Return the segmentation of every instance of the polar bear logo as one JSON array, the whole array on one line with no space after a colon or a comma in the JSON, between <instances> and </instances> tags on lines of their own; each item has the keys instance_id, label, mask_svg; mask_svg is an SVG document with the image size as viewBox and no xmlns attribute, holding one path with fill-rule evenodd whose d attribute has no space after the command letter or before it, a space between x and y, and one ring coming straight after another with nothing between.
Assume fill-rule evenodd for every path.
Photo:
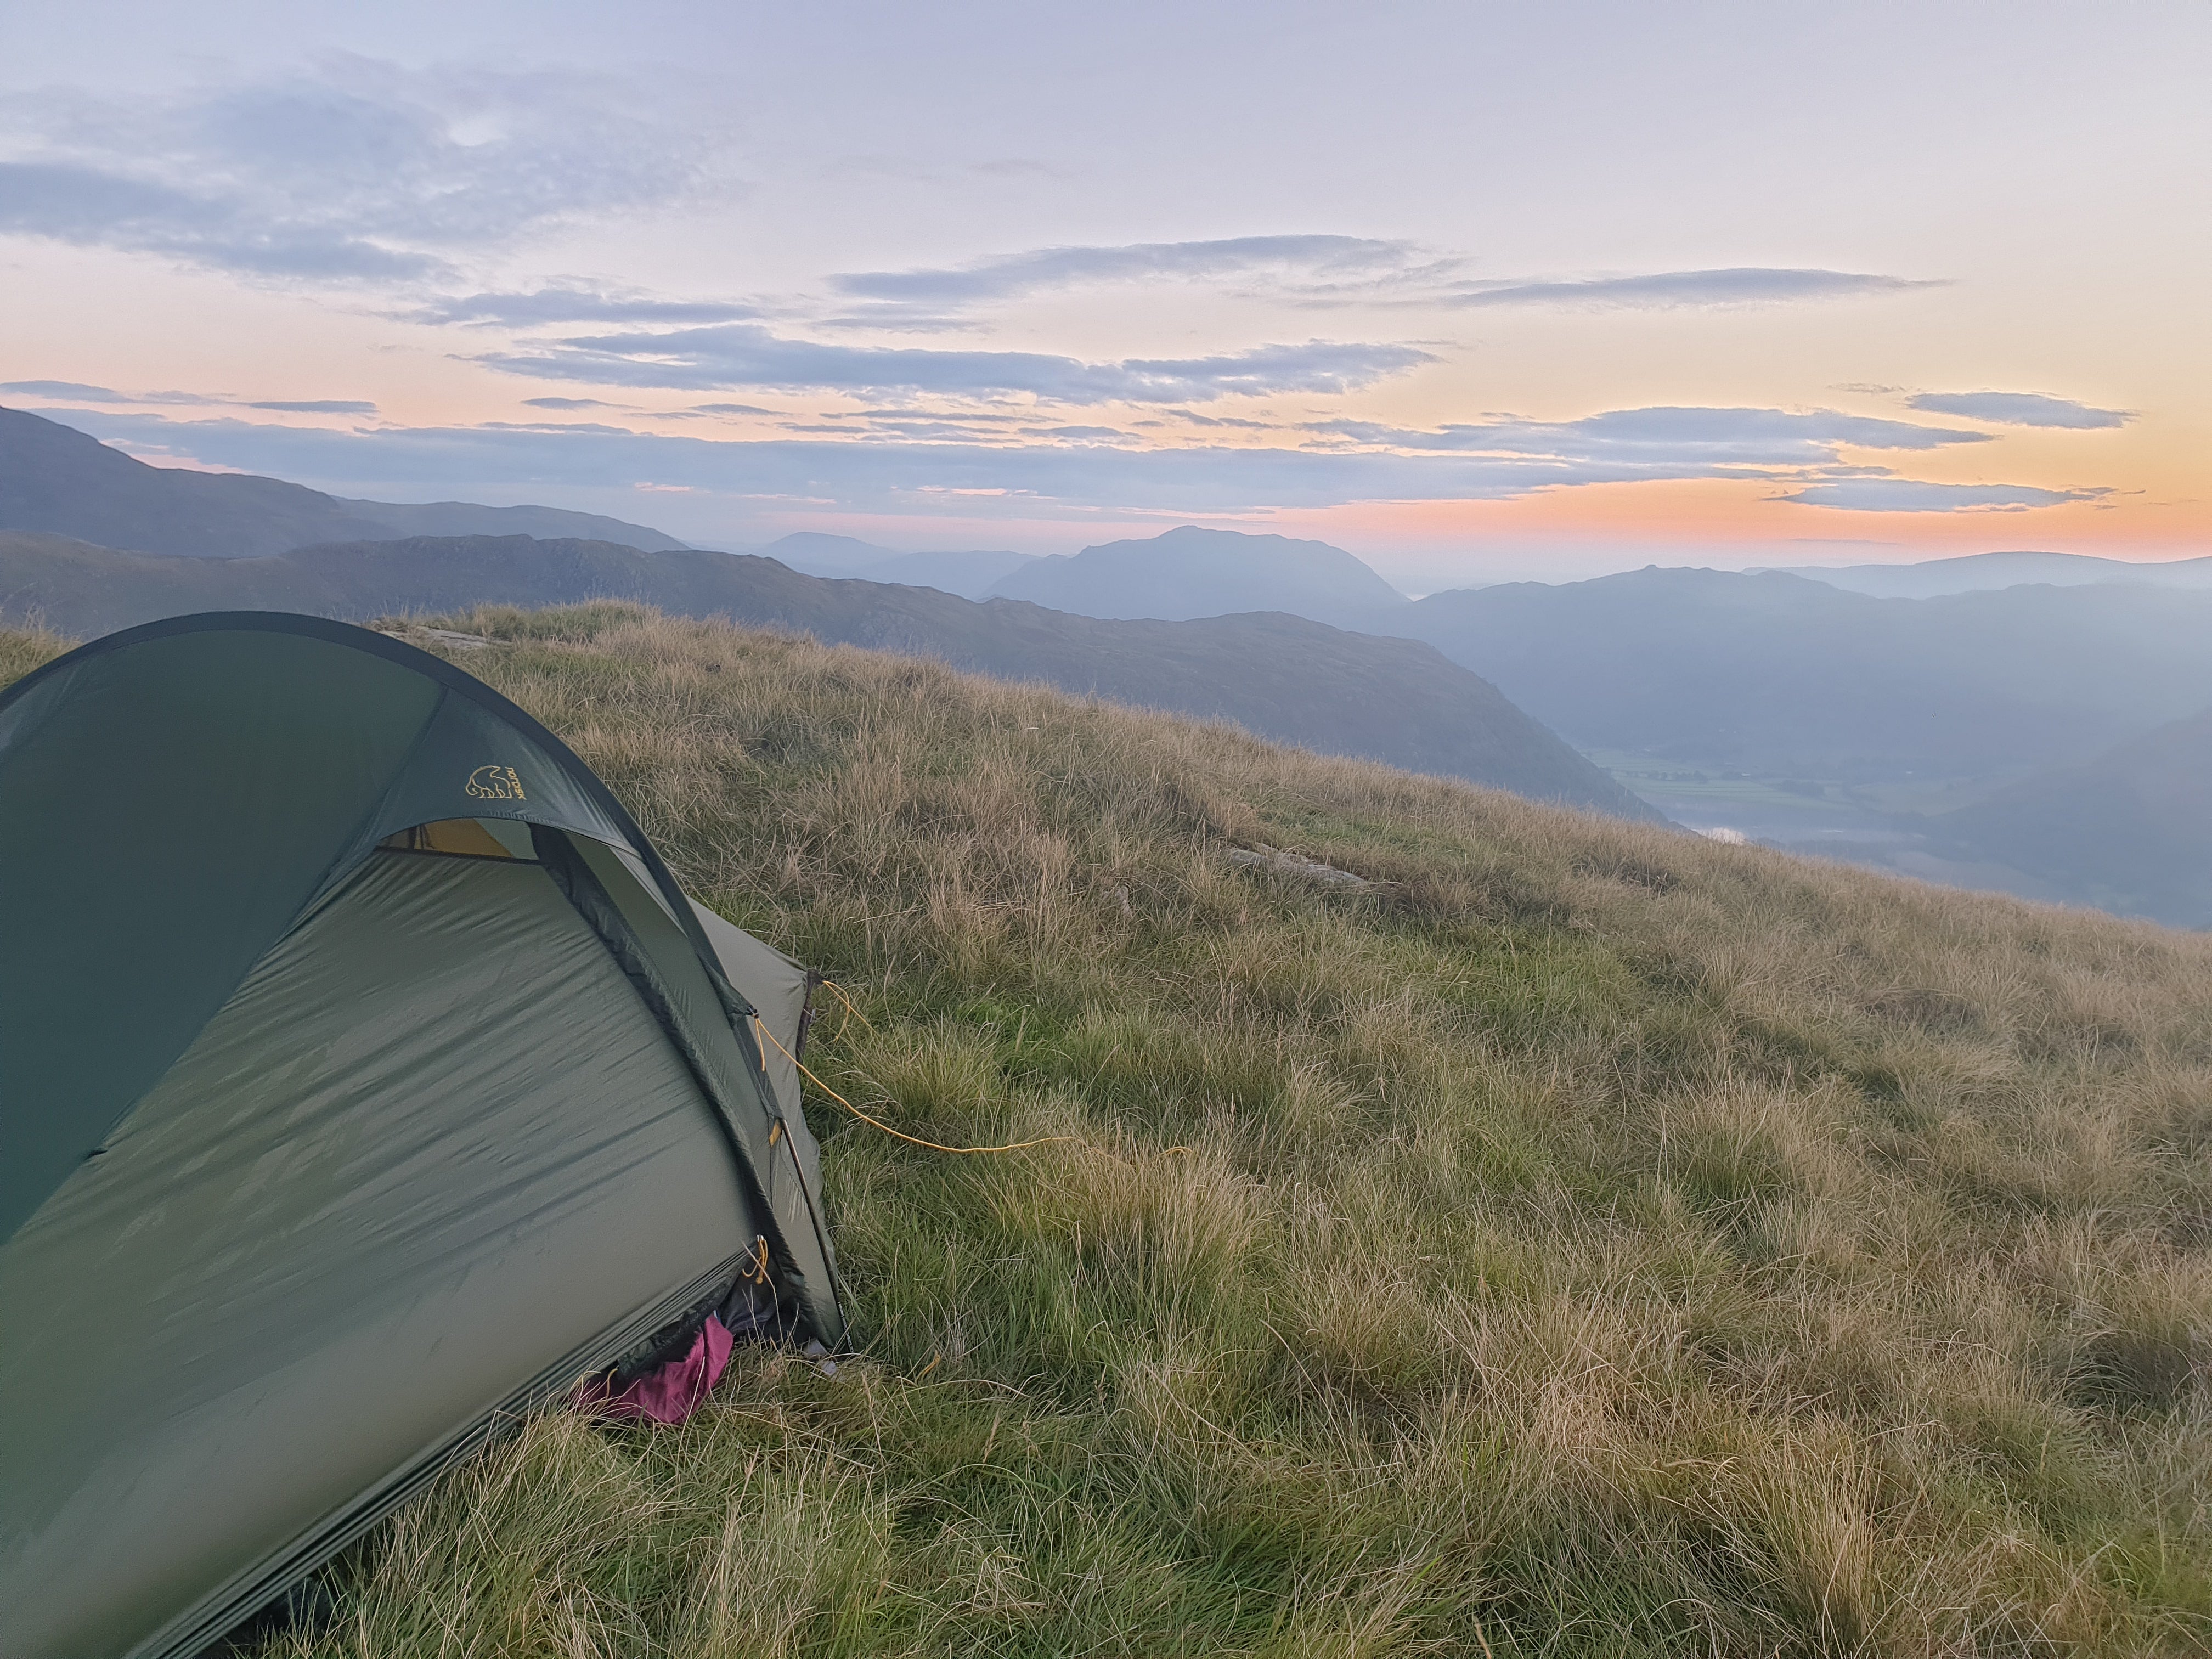
<instances>
[{"instance_id":1,"label":"polar bear logo","mask_svg":"<svg viewBox=\"0 0 2212 1659\"><path fill-rule=\"evenodd\" d=\"M465 787L465 793L472 798L498 799L526 799L526 794L518 775L512 767L489 763L471 772Z\"/></svg>"}]
</instances>

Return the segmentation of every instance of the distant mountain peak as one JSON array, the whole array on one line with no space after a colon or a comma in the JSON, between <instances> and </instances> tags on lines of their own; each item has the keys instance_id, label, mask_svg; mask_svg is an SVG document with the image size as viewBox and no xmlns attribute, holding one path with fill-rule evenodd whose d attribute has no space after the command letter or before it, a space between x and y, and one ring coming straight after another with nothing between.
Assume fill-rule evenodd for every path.
<instances>
[{"instance_id":1,"label":"distant mountain peak","mask_svg":"<svg viewBox=\"0 0 2212 1659\"><path fill-rule=\"evenodd\" d=\"M1150 538L1126 539L1089 546L1075 555L1041 559L1002 580L992 590L994 596L1024 599L1055 609L1101 617L1178 619L1273 611L1352 627L1406 607L1407 599L1354 554L1320 541L1185 525Z\"/></svg>"}]
</instances>

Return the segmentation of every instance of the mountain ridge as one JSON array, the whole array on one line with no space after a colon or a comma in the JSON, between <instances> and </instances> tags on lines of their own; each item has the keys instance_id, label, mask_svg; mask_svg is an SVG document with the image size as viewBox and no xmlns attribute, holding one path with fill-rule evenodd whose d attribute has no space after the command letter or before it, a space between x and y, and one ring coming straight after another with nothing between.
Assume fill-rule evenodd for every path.
<instances>
[{"instance_id":1,"label":"mountain ridge","mask_svg":"<svg viewBox=\"0 0 2212 1659\"><path fill-rule=\"evenodd\" d=\"M2172 561L2129 561L2088 555L2049 551L1996 551L1904 563L1829 567L1810 566L1767 568L1776 573L1796 575L1848 591L1881 598L1929 598L2037 584L2067 586L2109 582L2136 582L2155 586L2212 587L2212 556Z\"/></svg>"},{"instance_id":2,"label":"mountain ridge","mask_svg":"<svg viewBox=\"0 0 2212 1659\"><path fill-rule=\"evenodd\" d=\"M463 502L389 503L337 497L297 483L266 477L150 465L77 429L27 411L0 407L0 529L58 535L100 547L178 556L227 557L270 556L316 543L427 534L544 533L603 537L617 531L623 544L669 551L685 544L659 531L599 515L538 506L497 507Z\"/></svg>"},{"instance_id":3,"label":"mountain ridge","mask_svg":"<svg viewBox=\"0 0 2212 1659\"><path fill-rule=\"evenodd\" d=\"M933 589L808 576L766 557L684 550L650 552L607 543L510 537L431 538L327 544L245 560L138 554L21 532L0 534L0 611L69 633L103 632L165 615L217 609L287 609L349 619L501 604L531 606L631 599L683 617L724 617L839 642L934 658L955 667L1188 715L1229 720L1262 737L1491 785L1632 819L1661 817L1476 674L1418 641L1378 639L1278 612L1176 622L1088 618L1015 600L971 601Z\"/></svg>"},{"instance_id":4,"label":"mountain ridge","mask_svg":"<svg viewBox=\"0 0 2212 1659\"><path fill-rule=\"evenodd\" d=\"M2066 896L2111 911L2194 928L2212 927L2212 707L2122 743L2085 763L2041 771L1927 823L1929 838L1946 852L2022 872Z\"/></svg>"},{"instance_id":5,"label":"mountain ridge","mask_svg":"<svg viewBox=\"0 0 2212 1659\"><path fill-rule=\"evenodd\" d=\"M849 537L818 532L794 532L763 546L738 550L772 558L805 574L935 588L970 599L984 599L996 582L1035 561L1035 556L1004 550L897 550Z\"/></svg>"},{"instance_id":6,"label":"mountain ridge","mask_svg":"<svg viewBox=\"0 0 2212 1659\"><path fill-rule=\"evenodd\" d=\"M1570 584L1516 583L1432 593L1391 619L1390 631L1425 641L1498 684L1509 696L1572 741L1593 749L1656 753L1701 766L1838 778L2018 770L2086 761L2116 742L2212 702L2212 594L2110 583L2059 589L2039 585L1918 599L1872 598L1781 572L1749 573L1652 567Z\"/></svg>"},{"instance_id":7,"label":"mountain ridge","mask_svg":"<svg viewBox=\"0 0 2212 1659\"><path fill-rule=\"evenodd\" d=\"M1395 612L1409 602L1356 556L1323 542L1182 526L1149 538L1132 538L1091 545L1072 556L1053 556L1020 568L992 586L990 596L1023 599L1093 617L1176 620L1268 609L1337 623Z\"/></svg>"}]
</instances>

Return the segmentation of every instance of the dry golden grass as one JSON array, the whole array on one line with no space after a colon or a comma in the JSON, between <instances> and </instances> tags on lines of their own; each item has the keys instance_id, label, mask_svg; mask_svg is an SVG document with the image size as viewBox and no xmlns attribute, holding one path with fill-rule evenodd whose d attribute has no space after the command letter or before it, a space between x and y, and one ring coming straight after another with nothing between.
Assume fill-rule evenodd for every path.
<instances>
[{"instance_id":1,"label":"dry golden grass","mask_svg":"<svg viewBox=\"0 0 2212 1659\"><path fill-rule=\"evenodd\" d=\"M0 629L0 687L9 684L42 663L66 650L75 642L43 629Z\"/></svg>"},{"instance_id":2,"label":"dry golden grass","mask_svg":"<svg viewBox=\"0 0 2212 1659\"><path fill-rule=\"evenodd\" d=\"M453 1476L356 1553L315 1656L927 1654L2203 1654L2212 1632L2212 939L1798 862L866 653L608 606L447 619L501 642L456 659L560 730L632 806L694 893L843 983L870 1024L824 1022L812 1063L857 1103L939 1141L1077 1138L999 1159L922 1152L813 1107L862 1355L829 1378L782 1352L746 1353L710 1408L678 1431L605 1428L555 1415ZM1231 864L1224 851L1264 840L1368 877L1352 894Z\"/></svg>"}]
</instances>

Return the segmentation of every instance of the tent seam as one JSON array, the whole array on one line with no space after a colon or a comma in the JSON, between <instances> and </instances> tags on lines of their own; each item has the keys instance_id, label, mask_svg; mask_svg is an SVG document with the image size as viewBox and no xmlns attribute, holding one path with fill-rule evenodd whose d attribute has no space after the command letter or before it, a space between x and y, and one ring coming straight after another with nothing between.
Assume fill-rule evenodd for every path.
<instances>
[{"instance_id":1,"label":"tent seam","mask_svg":"<svg viewBox=\"0 0 2212 1659\"><path fill-rule=\"evenodd\" d=\"M768 1183L692 1036L688 1032L636 936L595 874L566 842L564 831L546 829L540 847L540 862L615 961L681 1058L723 1134L767 1236L771 1234L780 1269L799 1289L807 1321L818 1335L828 1335L830 1328L815 1306L808 1276L799 1269L773 1206ZM747 1075L757 1085L767 1115L781 1119L757 1048L749 1055L740 1042L738 1054L749 1062ZM833 1312L837 1307L834 1282L824 1285Z\"/></svg>"}]
</instances>

